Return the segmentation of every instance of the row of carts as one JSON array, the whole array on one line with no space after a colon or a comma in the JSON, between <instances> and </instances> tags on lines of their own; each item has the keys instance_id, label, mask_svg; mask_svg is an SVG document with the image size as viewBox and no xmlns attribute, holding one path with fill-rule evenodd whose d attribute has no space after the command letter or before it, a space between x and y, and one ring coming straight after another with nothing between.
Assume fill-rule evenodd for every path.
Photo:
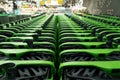
<instances>
[{"instance_id":1,"label":"row of carts","mask_svg":"<svg viewBox=\"0 0 120 80\"><path fill-rule=\"evenodd\" d=\"M119 31L120 27L119 17L103 15L94 15L87 14L83 15L79 14L46 14L44 13L33 17L29 16L23 17L21 19L5 23L1 23L0 28L1 26L0 33L0 74L1 72L0 80L119 80L120 78L120 66L119 62L120 58L120 45L119 47L120 39L120 35Z\"/></svg>"}]
</instances>

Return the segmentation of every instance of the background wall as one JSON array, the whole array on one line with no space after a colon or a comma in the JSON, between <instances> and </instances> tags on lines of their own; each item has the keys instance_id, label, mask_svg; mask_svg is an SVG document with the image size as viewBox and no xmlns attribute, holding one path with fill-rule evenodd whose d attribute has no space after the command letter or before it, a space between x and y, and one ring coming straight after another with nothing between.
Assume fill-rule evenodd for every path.
<instances>
[{"instance_id":1,"label":"background wall","mask_svg":"<svg viewBox=\"0 0 120 80\"><path fill-rule=\"evenodd\" d=\"M87 7L87 11L91 14L105 14L116 15L120 16L120 0L83 0L84 2L83 1L83 6Z\"/></svg>"}]
</instances>

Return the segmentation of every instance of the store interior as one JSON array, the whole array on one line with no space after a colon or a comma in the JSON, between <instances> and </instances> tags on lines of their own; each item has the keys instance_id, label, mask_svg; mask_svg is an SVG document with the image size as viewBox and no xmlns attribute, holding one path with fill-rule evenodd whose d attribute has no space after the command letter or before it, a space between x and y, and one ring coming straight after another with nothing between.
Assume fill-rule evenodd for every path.
<instances>
[{"instance_id":1,"label":"store interior","mask_svg":"<svg viewBox=\"0 0 120 80\"><path fill-rule=\"evenodd\" d=\"M0 80L120 80L120 22L120 0L0 0Z\"/></svg>"}]
</instances>

